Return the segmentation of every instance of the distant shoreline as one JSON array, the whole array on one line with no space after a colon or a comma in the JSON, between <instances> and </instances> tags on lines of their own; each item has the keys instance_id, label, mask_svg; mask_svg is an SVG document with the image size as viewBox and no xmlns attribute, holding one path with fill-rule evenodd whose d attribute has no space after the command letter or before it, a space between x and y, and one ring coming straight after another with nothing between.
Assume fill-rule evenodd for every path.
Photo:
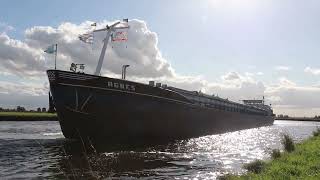
<instances>
[{"instance_id":1,"label":"distant shoreline","mask_svg":"<svg viewBox=\"0 0 320 180\"><path fill-rule=\"evenodd\" d=\"M292 121L309 121L320 122L320 119L319 118L315 118L301 117L290 117L286 118L282 117L283 118L278 117L276 118L275 119L275 120L279 120Z\"/></svg>"},{"instance_id":2,"label":"distant shoreline","mask_svg":"<svg viewBox=\"0 0 320 180\"><path fill-rule=\"evenodd\" d=\"M0 112L0 121L58 121L58 118L56 114L55 113L37 112Z\"/></svg>"}]
</instances>

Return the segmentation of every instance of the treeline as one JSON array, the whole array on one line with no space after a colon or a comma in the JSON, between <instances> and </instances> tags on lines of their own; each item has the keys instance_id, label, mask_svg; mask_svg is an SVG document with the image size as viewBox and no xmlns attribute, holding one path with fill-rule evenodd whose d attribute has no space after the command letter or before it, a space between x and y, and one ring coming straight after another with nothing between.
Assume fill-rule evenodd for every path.
<instances>
[{"instance_id":1,"label":"treeline","mask_svg":"<svg viewBox=\"0 0 320 180\"><path fill-rule=\"evenodd\" d=\"M18 106L15 108L11 108L13 109L8 108L4 108L0 107L0 112L50 112L44 107L38 107L37 109L33 110L34 109L28 110L26 110L26 108L22 106Z\"/></svg>"},{"instance_id":2,"label":"treeline","mask_svg":"<svg viewBox=\"0 0 320 180\"><path fill-rule=\"evenodd\" d=\"M280 114L276 116L278 117L276 118L282 118L286 119L293 118L302 118L309 119L306 117L291 117L287 115ZM316 119L320 119L320 115L316 115L312 118Z\"/></svg>"}]
</instances>

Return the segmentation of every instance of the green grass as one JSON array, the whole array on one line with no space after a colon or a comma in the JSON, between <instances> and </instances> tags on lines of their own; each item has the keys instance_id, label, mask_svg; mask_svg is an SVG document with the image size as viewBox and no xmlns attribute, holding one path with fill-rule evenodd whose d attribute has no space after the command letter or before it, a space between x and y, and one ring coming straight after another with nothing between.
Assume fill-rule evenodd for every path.
<instances>
[{"instance_id":1,"label":"green grass","mask_svg":"<svg viewBox=\"0 0 320 180\"><path fill-rule=\"evenodd\" d=\"M247 180L252 179L257 179L261 180L268 179L277 179L281 180L292 179L320 179L320 136L315 136L299 144L296 144L295 150L290 153L286 151L286 152L281 153L281 157L265 162L264 166L258 173L250 172L246 174L240 176L232 175L227 175L221 178L222 179L236 180L241 179Z\"/></svg>"},{"instance_id":2,"label":"green grass","mask_svg":"<svg viewBox=\"0 0 320 180\"><path fill-rule=\"evenodd\" d=\"M50 113L34 112L0 112L0 117L3 116L8 116L23 117L53 117L58 116L54 113Z\"/></svg>"}]
</instances>

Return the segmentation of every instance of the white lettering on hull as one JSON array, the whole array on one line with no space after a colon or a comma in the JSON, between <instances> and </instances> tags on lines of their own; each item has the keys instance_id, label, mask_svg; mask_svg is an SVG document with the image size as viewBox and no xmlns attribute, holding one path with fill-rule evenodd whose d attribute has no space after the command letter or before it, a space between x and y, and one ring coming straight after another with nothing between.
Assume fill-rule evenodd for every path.
<instances>
[{"instance_id":1,"label":"white lettering on hull","mask_svg":"<svg viewBox=\"0 0 320 180\"><path fill-rule=\"evenodd\" d=\"M130 91L135 91L135 86L133 85L128 84L120 83L109 81L108 80L107 85L108 88L119 89Z\"/></svg>"}]
</instances>

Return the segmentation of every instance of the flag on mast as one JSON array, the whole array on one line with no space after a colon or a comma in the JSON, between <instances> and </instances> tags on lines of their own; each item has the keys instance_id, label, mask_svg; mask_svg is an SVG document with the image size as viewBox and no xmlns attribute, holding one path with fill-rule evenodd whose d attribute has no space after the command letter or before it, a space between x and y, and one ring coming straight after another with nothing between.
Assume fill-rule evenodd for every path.
<instances>
[{"instance_id":1,"label":"flag on mast","mask_svg":"<svg viewBox=\"0 0 320 180\"><path fill-rule=\"evenodd\" d=\"M123 41L127 41L128 39L128 30L129 26L128 24L129 20L127 19L123 19L121 23L119 25L119 29L115 30L111 35L111 41L116 42Z\"/></svg>"},{"instance_id":2,"label":"flag on mast","mask_svg":"<svg viewBox=\"0 0 320 180\"><path fill-rule=\"evenodd\" d=\"M93 44L93 33L87 33L77 36L80 38L78 39L86 43Z\"/></svg>"},{"instance_id":3,"label":"flag on mast","mask_svg":"<svg viewBox=\"0 0 320 180\"><path fill-rule=\"evenodd\" d=\"M56 44L54 44L49 46L46 48L47 49L43 51L47 53L49 54L52 54L56 52L57 51L56 46Z\"/></svg>"},{"instance_id":4,"label":"flag on mast","mask_svg":"<svg viewBox=\"0 0 320 180\"><path fill-rule=\"evenodd\" d=\"M111 36L111 40L114 41L127 41L128 39L128 33L125 31L116 31L118 32L114 32Z\"/></svg>"},{"instance_id":5,"label":"flag on mast","mask_svg":"<svg viewBox=\"0 0 320 180\"><path fill-rule=\"evenodd\" d=\"M56 62L57 56L58 44L55 44L48 46L44 52L50 54L55 54L55 70L56 68Z\"/></svg>"},{"instance_id":6,"label":"flag on mast","mask_svg":"<svg viewBox=\"0 0 320 180\"><path fill-rule=\"evenodd\" d=\"M129 20L127 19L123 19L120 24L120 26L125 27L129 27L129 26L128 23L129 25Z\"/></svg>"}]
</instances>

